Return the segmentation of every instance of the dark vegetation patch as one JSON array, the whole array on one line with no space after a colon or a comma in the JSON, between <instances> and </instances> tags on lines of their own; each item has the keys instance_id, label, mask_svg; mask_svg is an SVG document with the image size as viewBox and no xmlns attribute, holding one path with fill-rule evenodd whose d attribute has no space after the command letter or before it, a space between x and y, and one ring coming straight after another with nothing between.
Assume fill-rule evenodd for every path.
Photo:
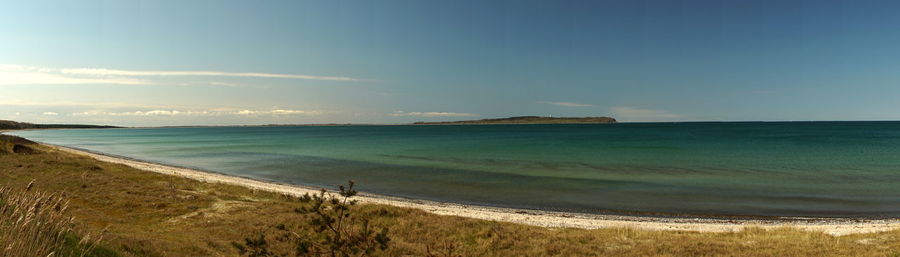
<instances>
[{"instance_id":1,"label":"dark vegetation patch","mask_svg":"<svg viewBox=\"0 0 900 257\"><path fill-rule=\"evenodd\" d=\"M17 154L35 154L40 152L34 148L37 144L29 140L20 137L5 135L0 135L0 154L8 154L12 153Z\"/></svg>"},{"instance_id":2,"label":"dark vegetation patch","mask_svg":"<svg viewBox=\"0 0 900 257\"><path fill-rule=\"evenodd\" d=\"M12 152L18 154L35 154L39 153L39 151L31 147L25 145L19 144L14 144L12 147Z\"/></svg>"}]
</instances>

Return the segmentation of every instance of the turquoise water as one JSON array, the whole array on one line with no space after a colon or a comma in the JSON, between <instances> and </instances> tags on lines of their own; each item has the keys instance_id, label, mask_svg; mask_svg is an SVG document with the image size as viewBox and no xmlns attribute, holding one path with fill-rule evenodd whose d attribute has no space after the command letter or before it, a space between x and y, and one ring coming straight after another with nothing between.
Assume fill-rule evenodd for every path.
<instances>
[{"instance_id":1,"label":"turquoise water","mask_svg":"<svg viewBox=\"0 0 900 257\"><path fill-rule=\"evenodd\" d=\"M900 122L750 122L746 123L648 123L576 125L376 126L338 126L173 128L21 131L14 133L33 140L149 161L248 177L304 185L333 186L351 179L357 181L361 191L404 197L497 206L597 213L610 212L642 212L692 214L849 217L860 216L900 216Z\"/></svg>"}]
</instances>

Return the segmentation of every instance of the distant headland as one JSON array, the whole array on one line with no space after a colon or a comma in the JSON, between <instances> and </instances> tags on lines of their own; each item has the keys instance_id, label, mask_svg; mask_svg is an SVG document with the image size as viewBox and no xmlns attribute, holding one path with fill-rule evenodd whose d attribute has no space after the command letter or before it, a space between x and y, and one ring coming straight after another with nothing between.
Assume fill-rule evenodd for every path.
<instances>
[{"instance_id":1,"label":"distant headland","mask_svg":"<svg viewBox=\"0 0 900 257\"><path fill-rule=\"evenodd\" d=\"M616 119L609 117L552 117L530 116L517 116L515 117L487 119L474 120L454 121L432 122L415 122L414 125L454 125L477 124L578 124L583 123L598 124L617 123Z\"/></svg>"},{"instance_id":2,"label":"distant headland","mask_svg":"<svg viewBox=\"0 0 900 257\"><path fill-rule=\"evenodd\" d=\"M115 126L92 125L70 124L36 124L20 122L5 120L0 120L0 129L8 130L25 129L48 129L71 128L120 128Z\"/></svg>"}]
</instances>

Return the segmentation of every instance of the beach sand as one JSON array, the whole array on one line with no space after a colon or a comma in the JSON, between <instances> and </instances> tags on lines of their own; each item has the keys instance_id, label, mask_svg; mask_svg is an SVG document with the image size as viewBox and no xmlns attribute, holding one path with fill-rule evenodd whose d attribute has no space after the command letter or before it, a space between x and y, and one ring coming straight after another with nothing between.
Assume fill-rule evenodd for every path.
<instances>
[{"instance_id":1,"label":"beach sand","mask_svg":"<svg viewBox=\"0 0 900 257\"><path fill-rule=\"evenodd\" d=\"M599 215L478 206L399 198L362 193L356 199L363 203L380 204L419 209L439 215L448 215L487 220L525 224L544 227L561 227L591 229L625 227L640 229L710 232L728 232L739 231L749 226L765 228L774 228L789 226L807 230L819 231L836 236L857 233L868 233L900 229L900 219L844 219L802 218L756 219L700 218L679 218L608 215ZM259 190L298 196L310 193L318 193L320 189L265 181L158 164L109 156L55 145L43 144L49 147L75 154L87 156L100 161L125 165L142 170L187 178L209 183L218 183L236 185Z\"/></svg>"}]
</instances>

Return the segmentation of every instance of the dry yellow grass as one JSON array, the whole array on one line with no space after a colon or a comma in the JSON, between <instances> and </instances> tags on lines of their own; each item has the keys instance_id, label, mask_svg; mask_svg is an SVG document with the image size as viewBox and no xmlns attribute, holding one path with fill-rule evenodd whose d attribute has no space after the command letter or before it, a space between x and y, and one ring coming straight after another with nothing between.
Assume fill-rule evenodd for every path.
<instances>
[{"instance_id":1,"label":"dry yellow grass","mask_svg":"<svg viewBox=\"0 0 900 257\"><path fill-rule=\"evenodd\" d=\"M73 218L65 214L69 203L59 195L42 192L37 192L30 190L33 184L29 184L23 189L0 187L0 257L54 256L58 257L75 256L108 256L105 251L96 253L94 249L100 239L99 232L93 237L89 234L79 240L73 230Z\"/></svg>"},{"instance_id":2,"label":"dry yellow grass","mask_svg":"<svg viewBox=\"0 0 900 257\"><path fill-rule=\"evenodd\" d=\"M277 226L304 231L305 218L292 211L302 203L280 195L233 186L203 183L182 178L140 171L126 166L99 162L83 157L34 146L41 154L0 154L0 183L10 186L24 186L34 179L36 189L49 192L63 192L70 201L70 211L81 228L97 231L108 227L106 243L124 256L236 256L238 251L230 244L261 233L273 238L280 233ZM837 237L789 228L771 230L753 229L732 233L709 233L620 229L554 229L430 214L419 210L379 205L361 205L358 210L376 226L390 228L391 246L383 256L442 256L760 256L900 256L900 231L850 235ZM286 250L292 246L275 242L272 246L274 250ZM444 255L439 251L451 248L453 255Z\"/></svg>"},{"instance_id":3,"label":"dry yellow grass","mask_svg":"<svg viewBox=\"0 0 900 257\"><path fill-rule=\"evenodd\" d=\"M58 196L39 193L29 193L23 190L13 190L9 188L0 188L0 233L0 256L50 256L55 254L59 247L63 244L66 234L70 232L70 225L73 220L63 214L68 204Z\"/></svg>"}]
</instances>

